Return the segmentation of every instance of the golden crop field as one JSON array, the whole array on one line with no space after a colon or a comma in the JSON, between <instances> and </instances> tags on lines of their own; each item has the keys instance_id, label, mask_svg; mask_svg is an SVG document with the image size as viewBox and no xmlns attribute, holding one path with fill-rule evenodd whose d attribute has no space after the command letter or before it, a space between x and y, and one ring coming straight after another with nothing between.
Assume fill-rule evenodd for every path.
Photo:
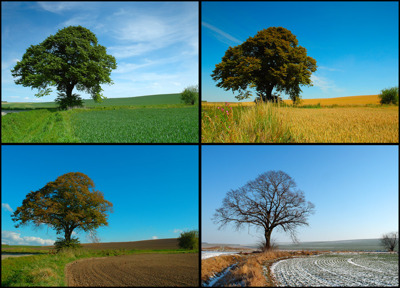
<instances>
[{"instance_id":1,"label":"golden crop field","mask_svg":"<svg viewBox=\"0 0 400 288\"><path fill-rule=\"evenodd\" d=\"M326 98L306 99L302 99L300 105L317 105L318 103L322 106L333 105L338 105L342 106L349 105L357 105L376 104L380 104L380 98L376 95L364 95L362 96L350 96L346 97ZM292 104L292 100L283 100L284 102L288 104Z\"/></svg>"},{"instance_id":2,"label":"golden crop field","mask_svg":"<svg viewBox=\"0 0 400 288\"><path fill-rule=\"evenodd\" d=\"M296 142L301 143L398 143L399 139L399 112L398 107L371 108L369 107L351 107L311 109L283 107L279 109L279 115L284 123L289 123L290 131Z\"/></svg>"},{"instance_id":3,"label":"golden crop field","mask_svg":"<svg viewBox=\"0 0 400 288\"><path fill-rule=\"evenodd\" d=\"M218 105L202 105L202 143L312 143L399 143L399 106L357 105L354 101L347 105L324 107L307 108L288 106L286 107L268 103L264 103L257 105L235 105L219 103ZM350 97L354 99L366 101L367 95L360 98Z\"/></svg>"},{"instance_id":4,"label":"golden crop field","mask_svg":"<svg viewBox=\"0 0 400 288\"><path fill-rule=\"evenodd\" d=\"M320 104L322 106L336 105L341 106L345 106L349 105L354 106L372 104L380 104L380 98L376 95L363 95L361 96L349 96L345 97L325 98L306 99L302 99L300 105L316 105ZM227 102L232 106L254 106L256 102L252 101L245 102ZM225 105L226 102L202 102L202 106L213 106L217 105L218 106ZM290 105L292 104L292 100L283 100L283 102Z\"/></svg>"}]
</instances>

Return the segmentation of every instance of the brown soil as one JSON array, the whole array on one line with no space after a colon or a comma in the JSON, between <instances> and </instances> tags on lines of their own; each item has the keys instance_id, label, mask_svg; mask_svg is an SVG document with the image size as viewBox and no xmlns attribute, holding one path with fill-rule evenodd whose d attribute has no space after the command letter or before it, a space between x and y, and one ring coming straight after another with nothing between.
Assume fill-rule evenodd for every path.
<instances>
[{"instance_id":1,"label":"brown soil","mask_svg":"<svg viewBox=\"0 0 400 288\"><path fill-rule=\"evenodd\" d=\"M66 276L68 286L129 286L133 287L144 286L162 287L171 286L186 286L199 287L199 253L194 254L141 254L85 259L69 263L66 267Z\"/></svg>"},{"instance_id":2,"label":"brown soil","mask_svg":"<svg viewBox=\"0 0 400 288\"><path fill-rule=\"evenodd\" d=\"M141 250L160 249L179 249L178 242L177 238L168 238L170 239L165 239L145 240L141 241L121 242L111 242L92 244L94 243L81 244L83 248L92 249L98 249L102 250L109 249L128 249L126 250L135 249ZM50 250L54 248L54 246L43 246L41 247L30 247L30 249L43 250ZM16 249L11 247L2 246L2 251L6 251Z\"/></svg>"}]
</instances>

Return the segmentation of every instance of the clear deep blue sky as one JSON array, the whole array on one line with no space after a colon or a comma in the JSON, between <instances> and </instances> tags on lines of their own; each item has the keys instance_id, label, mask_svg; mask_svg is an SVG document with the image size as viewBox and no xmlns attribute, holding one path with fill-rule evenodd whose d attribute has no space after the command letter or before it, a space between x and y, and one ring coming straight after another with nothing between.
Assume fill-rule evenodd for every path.
<instances>
[{"instance_id":1,"label":"clear deep blue sky","mask_svg":"<svg viewBox=\"0 0 400 288\"><path fill-rule=\"evenodd\" d=\"M53 145L47 146L39 145L9 146L3 145L1 162L2 236L2 243L14 244L51 245L57 237L54 231L43 227L37 231L31 226L16 229L11 219L11 211L21 205L27 193L40 189L47 183L68 172L81 172L87 175L94 181L96 188L104 193L105 199L113 203L114 213L110 213L108 227L98 229L98 234L102 242L136 241L157 238L178 238L181 231L198 229L199 209L198 146L170 146L150 145L144 146L108 145ZM77 233L82 243L87 242L86 233Z\"/></svg>"},{"instance_id":2,"label":"clear deep blue sky","mask_svg":"<svg viewBox=\"0 0 400 288\"><path fill-rule=\"evenodd\" d=\"M297 37L299 44L307 49L307 54L317 60L318 69L312 76L314 87L301 86L303 99L379 94L382 89L391 87L398 86L399 52L398 40L399 26L398 2L345 2L298 2L202 2L202 64L202 99L208 101L236 101L231 90L227 91L216 87L210 75L215 67L221 60L229 46L237 46L256 34L260 30L270 27L283 27L289 30ZM283 95L285 100L288 96Z\"/></svg>"},{"instance_id":3,"label":"clear deep blue sky","mask_svg":"<svg viewBox=\"0 0 400 288\"><path fill-rule=\"evenodd\" d=\"M102 85L104 95L109 98L139 96L157 94L180 93L186 86L198 84L198 41L199 19L197 2L143 2L109 1L83 2L79 1L65 2L1 2L1 15L2 85L1 90L2 100L13 102L53 101L57 94L54 88L52 95L39 98L33 96L38 90L16 85L10 71L21 58L30 45L37 45L64 27L80 25L89 29L97 36L99 44L107 47L107 53L116 57L118 68L110 74L115 85ZM74 92L79 94L87 100L91 96L74 88Z\"/></svg>"},{"instance_id":4,"label":"clear deep blue sky","mask_svg":"<svg viewBox=\"0 0 400 288\"><path fill-rule=\"evenodd\" d=\"M264 145L208 146L202 145L202 241L210 243L252 244L259 242L261 233L257 233L254 229L245 228L239 232L235 231L231 225L222 230L218 230L211 218L217 208L221 207L223 198L230 189L236 189L244 185L250 180L255 179L259 174L272 170L282 170L292 177L297 184L298 188L304 191L306 200L316 204L316 213L310 216L309 221L310 226L298 229L299 241L320 241L379 238L382 234L398 230L398 146L369 146L337 145L327 146L301 145L291 146ZM290 241L290 237L283 233L274 231L272 235L278 242L285 242Z\"/></svg>"}]
</instances>

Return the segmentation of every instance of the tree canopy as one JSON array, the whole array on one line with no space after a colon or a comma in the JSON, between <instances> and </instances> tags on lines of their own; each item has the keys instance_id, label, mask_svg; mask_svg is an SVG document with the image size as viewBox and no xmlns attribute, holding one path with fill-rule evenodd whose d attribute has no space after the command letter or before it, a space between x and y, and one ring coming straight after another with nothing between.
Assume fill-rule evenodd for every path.
<instances>
[{"instance_id":1,"label":"tree canopy","mask_svg":"<svg viewBox=\"0 0 400 288\"><path fill-rule=\"evenodd\" d=\"M287 93L294 102L299 99L301 90L299 85L305 85L312 86L311 73L316 71L316 60L307 55L307 50L303 47L298 45L298 40L290 31L282 27L271 27L260 31L254 37L250 37L243 43L234 47L229 47L219 64L217 64L211 75L213 80L217 81L217 86L227 90L238 91L237 99L242 100L250 97L251 93L247 88L254 88L258 96L264 101L277 100L277 97L271 94L274 88L278 91Z\"/></svg>"},{"instance_id":2,"label":"tree canopy","mask_svg":"<svg viewBox=\"0 0 400 288\"><path fill-rule=\"evenodd\" d=\"M58 31L55 35L51 35L39 45L31 45L20 60L11 71L14 77L20 77L14 82L24 86L38 89L37 97L48 95L53 91L47 86L56 86L57 90L61 92L61 97L68 99L73 99L72 92L75 86L80 91L84 91L90 94L93 99L97 102L101 102L104 97L101 93L102 89L100 85L105 83L112 84L110 76L112 69L116 69L116 59L112 56L107 54L104 46L99 45L95 34L86 28L79 26L69 26Z\"/></svg>"},{"instance_id":3,"label":"tree canopy","mask_svg":"<svg viewBox=\"0 0 400 288\"><path fill-rule=\"evenodd\" d=\"M38 190L28 193L21 206L16 209L12 216L12 220L17 222L16 227L32 223L36 226L46 224L55 229L58 235L63 233L66 241L70 241L72 233L75 229L80 229L86 232L90 232L99 227L108 225L106 211L112 211L112 203L104 199L103 193L94 189L95 187L93 181L85 174L78 172L71 172L58 177L55 181L47 183L44 187Z\"/></svg>"},{"instance_id":4,"label":"tree canopy","mask_svg":"<svg viewBox=\"0 0 400 288\"><path fill-rule=\"evenodd\" d=\"M291 235L293 240L296 241L296 227L303 225L308 225L307 219L310 214L314 212L314 204L305 201L304 193L300 190L295 189L296 185L295 181L287 174L281 171L270 171L260 175L254 180L250 181L245 185L235 190L229 191L223 200L222 208L217 209L213 217L214 223L219 224L221 228L230 223L234 224L236 229L239 229L246 225L253 226L263 230L264 234L264 249L271 249L271 236L272 232L275 228L279 228Z\"/></svg>"}]
</instances>

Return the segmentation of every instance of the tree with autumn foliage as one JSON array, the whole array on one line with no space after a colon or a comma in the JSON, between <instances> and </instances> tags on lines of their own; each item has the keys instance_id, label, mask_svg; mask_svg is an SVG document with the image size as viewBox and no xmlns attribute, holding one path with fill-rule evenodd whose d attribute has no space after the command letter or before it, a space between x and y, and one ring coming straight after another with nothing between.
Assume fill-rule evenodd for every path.
<instances>
[{"instance_id":1,"label":"tree with autumn foliage","mask_svg":"<svg viewBox=\"0 0 400 288\"><path fill-rule=\"evenodd\" d=\"M55 181L47 183L45 186L37 191L30 192L23 201L21 206L16 209L12 216L12 220L17 222L16 227L32 223L36 226L46 224L55 229L58 234L63 234L65 242L70 243L72 233L76 228L87 232L91 232L99 227L108 225L106 211L112 212L112 203L104 199L103 192L95 190L94 182L85 174L78 172L71 172L58 177Z\"/></svg>"},{"instance_id":2,"label":"tree with autumn foliage","mask_svg":"<svg viewBox=\"0 0 400 288\"><path fill-rule=\"evenodd\" d=\"M211 76L217 82L217 86L229 90L240 93L235 97L239 100L247 99L251 96L251 92L246 89L250 88L254 88L258 96L264 101L278 100L278 97L272 94L274 87L279 92L286 92L294 102L299 100L301 90L300 85L312 86L311 73L316 71L316 60L308 56L306 48L299 46L297 38L288 30L282 27L271 27L260 31L254 37L250 37L243 43L234 47L229 47L222 59L221 63L217 64Z\"/></svg>"}]
</instances>

